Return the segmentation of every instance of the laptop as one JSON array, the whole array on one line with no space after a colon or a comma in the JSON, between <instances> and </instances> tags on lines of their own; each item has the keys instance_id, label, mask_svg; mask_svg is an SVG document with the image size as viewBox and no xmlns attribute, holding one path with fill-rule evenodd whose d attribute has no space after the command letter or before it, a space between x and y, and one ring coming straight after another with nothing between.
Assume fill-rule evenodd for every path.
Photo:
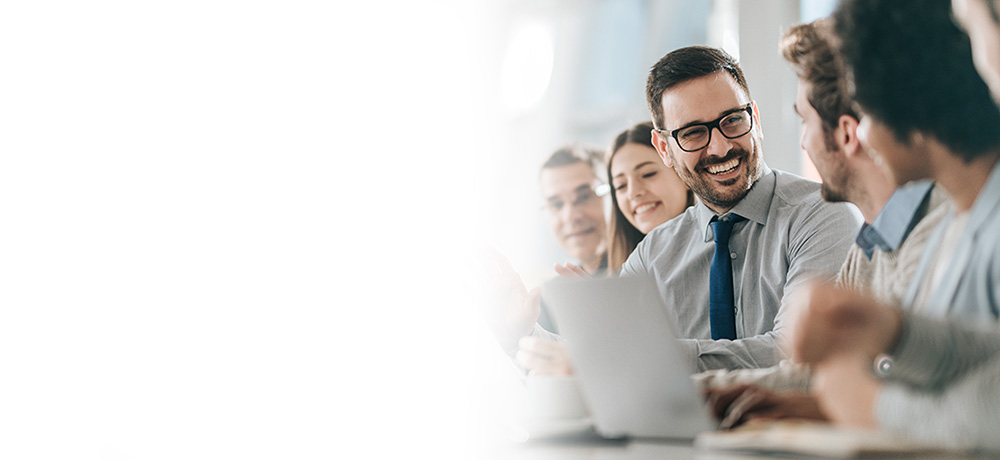
<instances>
[{"instance_id":1,"label":"laptop","mask_svg":"<svg viewBox=\"0 0 1000 460\"><path fill-rule=\"evenodd\" d=\"M651 279L641 277L608 278L579 280L553 279L542 286L542 299L549 306L570 354L584 400L589 408L596 432L607 438L647 438L692 439L699 433L715 429L717 425L689 376L694 371L678 350L676 329Z\"/></svg>"}]
</instances>

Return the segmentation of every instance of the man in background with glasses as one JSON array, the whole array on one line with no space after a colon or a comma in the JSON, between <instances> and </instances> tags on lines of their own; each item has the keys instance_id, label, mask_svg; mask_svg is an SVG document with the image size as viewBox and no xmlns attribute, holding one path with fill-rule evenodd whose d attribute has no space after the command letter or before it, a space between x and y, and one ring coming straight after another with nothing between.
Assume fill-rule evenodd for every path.
<instances>
[{"instance_id":1,"label":"man in background with glasses","mask_svg":"<svg viewBox=\"0 0 1000 460\"><path fill-rule=\"evenodd\" d=\"M607 266L606 247L606 223L602 197L607 190L600 180L598 173L602 168L602 155L600 151L588 149L580 146L572 145L557 149L542 166L539 176L539 185L552 232L561 248L571 257L575 258L586 272L595 275L603 273Z\"/></svg>"},{"instance_id":2,"label":"man in background with glasses","mask_svg":"<svg viewBox=\"0 0 1000 460\"><path fill-rule=\"evenodd\" d=\"M602 197L607 193L608 187L598 178L603 165L602 152L575 145L561 147L552 153L542 166L539 175L539 186L544 201L543 210L547 214L550 228L560 247L571 257L576 259L583 270L594 276L602 276L607 268L607 249L606 238L607 228ZM537 322L549 332L559 332L543 303Z\"/></svg>"}]
</instances>

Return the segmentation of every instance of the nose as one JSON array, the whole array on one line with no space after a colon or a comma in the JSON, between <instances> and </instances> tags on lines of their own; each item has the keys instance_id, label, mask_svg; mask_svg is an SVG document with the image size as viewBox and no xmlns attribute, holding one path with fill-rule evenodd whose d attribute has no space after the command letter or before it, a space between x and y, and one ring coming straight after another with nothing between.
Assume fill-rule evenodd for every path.
<instances>
[{"instance_id":1,"label":"nose","mask_svg":"<svg viewBox=\"0 0 1000 460\"><path fill-rule=\"evenodd\" d=\"M559 219L565 224L571 224L577 220L579 220L583 214L582 209L586 204L575 203L571 201L565 204L559 212Z\"/></svg>"},{"instance_id":2,"label":"nose","mask_svg":"<svg viewBox=\"0 0 1000 460\"><path fill-rule=\"evenodd\" d=\"M634 201L643 195L646 191L644 186L638 181L632 180L628 185L628 189L627 198Z\"/></svg>"},{"instance_id":3,"label":"nose","mask_svg":"<svg viewBox=\"0 0 1000 460\"><path fill-rule=\"evenodd\" d=\"M713 127L710 133L710 141L706 149L706 153L711 156L723 157L727 155L731 147L731 141L721 134L721 130L717 127Z\"/></svg>"}]
</instances>

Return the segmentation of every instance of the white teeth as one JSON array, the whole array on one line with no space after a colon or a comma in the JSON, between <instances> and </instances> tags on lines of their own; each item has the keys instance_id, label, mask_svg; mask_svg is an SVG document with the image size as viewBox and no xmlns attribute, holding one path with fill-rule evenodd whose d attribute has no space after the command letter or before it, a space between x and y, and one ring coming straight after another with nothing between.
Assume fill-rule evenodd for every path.
<instances>
[{"instance_id":1,"label":"white teeth","mask_svg":"<svg viewBox=\"0 0 1000 460\"><path fill-rule=\"evenodd\" d=\"M708 168L708 172L712 174L717 174L730 171L739 165L739 160L738 158L722 164L714 165Z\"/></svg>"},{"instance_id":2,"label":"white teeth","mask_svg":"<svg viewBox=\"0 0 1000 460\"><path fill-rule=\"evenodd\" d=\"M635 214L642 214L650 210L656 206L656 202L651 204L647 204L640 206L635 209Z\"/></svg>"}]
</instances>

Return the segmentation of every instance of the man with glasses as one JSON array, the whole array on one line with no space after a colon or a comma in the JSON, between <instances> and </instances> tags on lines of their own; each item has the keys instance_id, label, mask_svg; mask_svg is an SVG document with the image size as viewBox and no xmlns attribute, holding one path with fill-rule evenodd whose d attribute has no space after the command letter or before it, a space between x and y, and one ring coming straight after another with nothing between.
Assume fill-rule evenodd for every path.
<instances>
[{"instance_id":1,"label":"man with glasses","mask_svg":"<svg viewBox=\"0 0 1000 460\"><path fill-rule=\"evenodd\" d=\"M699 203L649 233L623 265L621 275L654 277L665 305L672 310L683 350L697 371L775 366L785 356L777 345L788 308L785 296L792 287L814 275L835 273L843 263L862 220L856 208L843 203L826 203L820 196L820 184L789 174L769 169L763 162L758 110L750 95L744 75L736 62L724 51L705 47L686 47L667 54L652 69L647 82L647 99L654 123L654 145L666 165L674 168L686 185L699 197ZM553 372L551 362L568 363L564 350L541 337L522 338L517 358L522 365L537 372Z\"/></svg>"},{"instance_id":2,"label":"man with glasses","mask_svg":"<svg viewBox=\"0 0 1000 460\"><path fill-rule=\"evenodd\" d=\"M542 166L539 175L539 185L544 203L543 208L547 215L551 230L561 248L571 257L575 258L583 270L592 275L601 276L607 268L606 223L602 198L609 188L598 179L598 173L602 168L602 152L575 145L561 147L552 153ZM544 304L542 303L537 323L547 331L559 332Z\"/></svg>"},{"instance_id":3,"label":"man with glasses","mask_svg":"<svg viewBox=\"0 0 1000 460\"><path fill-rule=\"evenodd\" d=\"M699 370L774 366L784 355L777 345L787 309L785 295L795 285L813 275L835 273L844 260L862 220L856 209L847 205L826 203L820 196L820 185L787 173L769 169L762 159L762 136L757 105L751 99L745 78L737 63L725 51L704 47L687 47L669 53L652 68L647 85L647 99L654 123L654 144L664 163L672 167L700 200L679 217L651 231L623 266L622 276L654 276L666 305L675 312L682 346Z\"/></svg>"},{"instance_id":4,"label":"man with glasses","mask_svg":"<svg viewBox=\"0 0 1000 460\"><path fill-rule=\"evenodd\" d=\"M605 189L598 177L602 161L600 152L573 145L559 148L544 162L539 175L539 185L552 232L561 248L570 256L578 260L581 267L590 274L601 274L606 268L606 224L602 199Z\"/></svg>"}]
</instances>

